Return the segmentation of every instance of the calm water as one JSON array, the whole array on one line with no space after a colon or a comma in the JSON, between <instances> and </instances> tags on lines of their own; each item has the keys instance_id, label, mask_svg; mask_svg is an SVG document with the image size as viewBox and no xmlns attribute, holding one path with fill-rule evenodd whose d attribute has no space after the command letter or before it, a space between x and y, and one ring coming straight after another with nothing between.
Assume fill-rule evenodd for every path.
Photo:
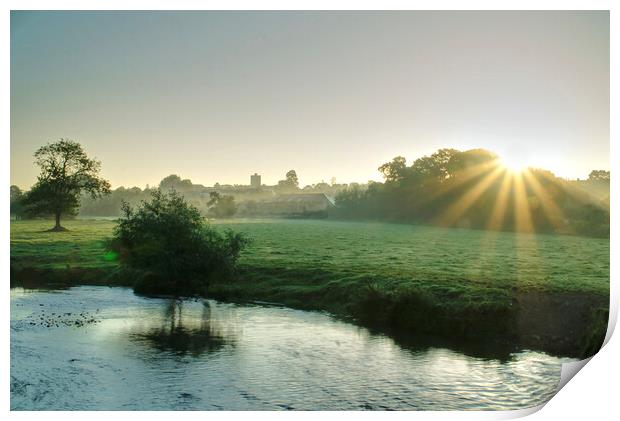
<instances>
[{"instance_id":1,"label":"calm water","mask_svg":"<svg viewBox=\"0 0 620 421\"><path fill-rule=\"evenodd\" d=\"M515 409L536 405L549 399L556 389L563 360L540 353L526 351L514 354L504 361L467 356L451 350L438 348L404 349L389 338L334 319L325 314L270 307L224 304L215 302L185 301L181 304L169 300L137 297L128 288L79 287L68 290L48 292L11 290L11 409L117 410L267 410L290 409L356 410L361 409Z\"/></svg>"}]
</instances>

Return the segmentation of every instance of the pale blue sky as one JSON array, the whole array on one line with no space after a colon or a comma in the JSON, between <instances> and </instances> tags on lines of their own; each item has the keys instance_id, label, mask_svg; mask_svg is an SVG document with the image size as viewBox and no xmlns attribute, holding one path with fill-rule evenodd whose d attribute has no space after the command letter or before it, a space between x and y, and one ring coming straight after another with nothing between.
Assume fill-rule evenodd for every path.
<instances>
[{"instance_id":1,"label":"pale blue sky","mask_svg":"<svg viewBox=\"0 0 620 421\"><path fill-rule=\"evenodd\" d=\"M296 169L303 185L335 177L340 183L380 178L376 168L398 154L412 159L442 147L468 148L481 147L512 155L566 177L586 177L591 169L609 169L609 16L607 12L468 12L12 12L11 17L11 183L27 188L34 182L38 171L32 164L32 154L38 146L65 136L83 142L88 152L103 162L103 174L114 186L153 185L172 172L206 185L216 183L249 183L249 173L260 172L265 183L275 183L290 168Z\"/></svg>"}]
</instances>

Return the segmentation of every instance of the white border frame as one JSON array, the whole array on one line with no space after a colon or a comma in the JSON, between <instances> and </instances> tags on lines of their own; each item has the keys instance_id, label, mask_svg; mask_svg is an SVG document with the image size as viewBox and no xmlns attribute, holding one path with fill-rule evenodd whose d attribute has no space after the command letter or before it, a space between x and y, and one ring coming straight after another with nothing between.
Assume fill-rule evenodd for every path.
<instances>
[{"instance_id":1,"label":"white border frame","mask_svg":"<svg viewBox=\"0 0 620 421\"><path fill-rule=\"evenodd\" d=\"M202 1L178 0L171 2L152 0L147 3L134 0L85 1L71 0L58 0L52 3L44 0L5 0L2 5L4 14L0 15L3 41L1 47L3 92L10 92L10 10L610 10L610 116L617 115L618 85L614 76L618 74L618 55L614 48L618 43L615 13L620 8L611 1L541 0L508 1L472 0L466 2L454 0L437 1L423 0L416 1L394 0L375 1L317 0L313 1L303 0L296 1L272 0L255 1L247 0L206 0ZM614 360L620 353L620 343L611 337L616 323L618 311L618 287L616 266L611 261L610 282L610 321L604 348L592 358L589 367L547 404L548 409L537 413L535 417L541 416L566 419L601 418L605 414L617 413L617 389L620 370ZM208 416L223 420L247 417L260 420L269 418L294 417L300 420L322 417L333 418L377 419L387 416L395 418L412 417L419 419L442 419L448 416L455 419L503 419L520 417L536 412L545 405L533 408L514 411L482 412L381 412L298 412L288 413L258 412L254 413L225 411L209 413ZM10 252L8 190L0 197L6 220L0 227L4 240L1 244L4 304L2 308L4 336L2 351L2 406L8 413L10 406L9 374L10 365L9 350L10 337L9 275L9 260ZM17 419L28 419L40 416L56 420L91 418L103 420L111 416L125 418L141 415L132 412L57 412L9 412L10 417ZM1 143L3 164L1 174L3 186L8 189L10 182L10 95L5 95L1 103L2 115L1 123L5 140ZM616 223L619 193L615 177L611 183L611 204L612 216L610 250L612 255L618 256L618 227ZM610 119L610 167L614 173L618 166L617 123ZM147 416L154 420L164 420L171 416L193 419L203 419L206 415L202 412L185 413L177 412L150 412ZM589 360L563 369L563 385L586 364Z\"/></svg>"}]
</instances>

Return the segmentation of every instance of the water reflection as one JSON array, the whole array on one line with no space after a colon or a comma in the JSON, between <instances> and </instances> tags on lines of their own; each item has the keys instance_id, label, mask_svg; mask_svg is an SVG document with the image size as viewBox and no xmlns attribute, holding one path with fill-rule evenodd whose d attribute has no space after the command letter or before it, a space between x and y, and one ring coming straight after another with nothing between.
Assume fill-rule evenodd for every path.
<instances>
[{"instance_id":1,"label":"water reflection","mask_svg":"<svg viewBox=\"0 0 620 421\"><path fill-rule=\"evenodd\" d=\"M190 355L194 357L198 357L204 354L218 351L227 345L235 346L235 336L231 334L230 329L226 330L216 321L212 319L212 311L210 303L206 301L199 302L200 308L198 316L193 308L183 309L188 306L183 300L171 299L164 307L158 327L146 327L142 326L129 334L130 338L135 341L149 346L159 351L170 352L180 355Z\"/></svg>"},{"instance_id":2,"label":"water reflection","mask_svg":"<svg viewBox=\"0 0 620 421\"><path fill-rule=\"evenodd\" d=\"M419 334L410 334L400 331L386 333L380 332L372 332L378 335L388 334L401 348L414 352L424 352L434 348L444 348L456 351L464 355L485 360L493 360L505 363L514 359L516 353L521 350L515 345L515 340L508 337L502 337L496 336L492 338L453 338Z\"/></svg>"},{"instance_id":3,"label":"water reflection","mask_svg":"<svg viewBox=\"0 0 620 421\"><path fill-rule=\"evenodd\" d=\"M525 351L512 354L508 359L494 358L484 350L471 351L486 358L472 357L445 347L433 347L422 341L397 341L319 313L280 308L139 297L129 289L101 287L78 287L66 291L29 293L17 290L11 292L11 409L120 410L257 410L280 409L317 410L392 409L519 409L545 402L555 392L563 360L541 353ZM54 313L96 312L101 322L80 327L60 325L52 329L27 322L42 310Z\"/></svg>"}]
</instances>

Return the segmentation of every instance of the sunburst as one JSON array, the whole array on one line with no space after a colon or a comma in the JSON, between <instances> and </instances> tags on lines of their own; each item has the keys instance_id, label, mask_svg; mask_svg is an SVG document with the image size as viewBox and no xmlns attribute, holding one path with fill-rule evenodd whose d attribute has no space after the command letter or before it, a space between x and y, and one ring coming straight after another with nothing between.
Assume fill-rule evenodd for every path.
<instances>
[{"instance_id":1,"label":"sunburst","mask_svg":"<svg viewBox=\"0 0 620 421\"><path fill-rule=\"evenodd\" d=\"M457 173L453 180L449 180L441 188L431 195L431 199L437 197L460 188L477 178L479 179L443 210L434 220L438 225L451 226L458 222L467 212L489 189L492 185L496 185L494 203L489 211L488 219L485 228L491 230L511 229L518 232L535 233L536 227L533 210L534 203L539 204L546 218L556 231L564 230L564 224L565 217L559 205L555 203L554 196L546 187L552 181L546 173L539 174L536 170L527 167L525 160L515 160L500 159L475 165ZM508 213L512 213L512 222L507 219ZM495 180L501 180L501 184L497 184Z\"/></svg>"},{"instance_id":2,"label":"sunburst","mask_svg":"<svg viewBox=\"0 0 620 421\"><path fill-rule=\"evenodd\" d=\"M509 172L514 174L518 174L523 172L527 169L529 164L527 160L524 158L515 154L511 155L506 155L500 159L500 165L505 168Z\"/></svg>"}]
</instances>

